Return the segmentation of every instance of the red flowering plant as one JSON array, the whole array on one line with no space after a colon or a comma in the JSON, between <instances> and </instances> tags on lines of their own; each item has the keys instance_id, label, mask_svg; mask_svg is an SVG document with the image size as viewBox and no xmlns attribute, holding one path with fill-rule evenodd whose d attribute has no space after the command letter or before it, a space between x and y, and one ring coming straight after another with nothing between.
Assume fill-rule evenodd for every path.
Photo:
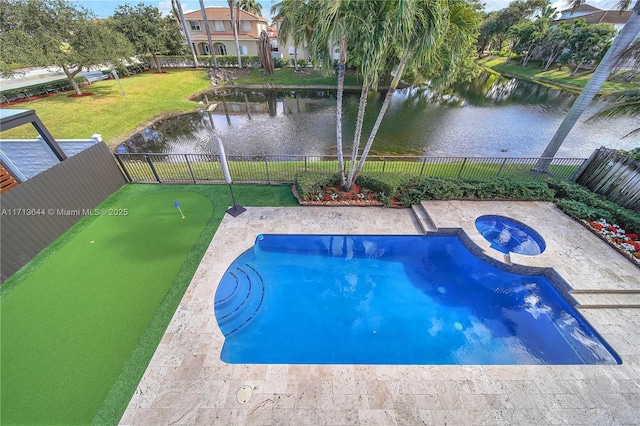
<instances>
[{"instance_id":1,"label":"red flowering plant","mask_svg":"<svg viewBox=\"0 0 640 426\"><path fill-rule=\"evenodd\" d=\"M623 249L631 253L636 258L640 259L640 237L634 233L626 233L624 229L615 224L610 224L601 218L600 220L589 222L589 225L600 233L610 239Z\"/></svg>"}]
</instances>

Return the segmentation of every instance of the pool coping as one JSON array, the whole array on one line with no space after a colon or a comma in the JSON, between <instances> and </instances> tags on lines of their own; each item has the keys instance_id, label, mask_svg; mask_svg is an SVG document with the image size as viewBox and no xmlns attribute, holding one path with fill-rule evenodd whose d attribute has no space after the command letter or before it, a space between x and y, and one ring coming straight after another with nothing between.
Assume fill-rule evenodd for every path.
<instances>
[{"instance_id":1,"label":"pool coping","mask_svg":"<svg viewBox=\"0 0 640 426\"><path fill-rule=\"evenodd\" d=\"M214 318L212 305L216 287L225 270L238 255L251 246L257 233L333 233L424 234L410 209L342 207L251 208L236 218L224 218L121 420L121 424L164 424L172 422L194 424L490 424L618 424L635 423L640 413L640 310L625 307L624 300L636 298L640 285L636 267L613 249L549 203L537 202L444 202L428 202L425 207L438 228L461 228L478 250L484 250L474 234L473 217L487 211L524 221L544 237L551 253L540 257L512 256L510 261L519 268L553 268L571 287L581 313L623 359L623 365L591 366L547 366L533 365L499 366L277 365L225 365L219 358L223 338ZM620 307L599 308L588 293L575 294L579 291L628 291L617 295ZM251 387L253 396L245 405L238 402L236 392L244 386Z\"/></svg>"}]
</instances>

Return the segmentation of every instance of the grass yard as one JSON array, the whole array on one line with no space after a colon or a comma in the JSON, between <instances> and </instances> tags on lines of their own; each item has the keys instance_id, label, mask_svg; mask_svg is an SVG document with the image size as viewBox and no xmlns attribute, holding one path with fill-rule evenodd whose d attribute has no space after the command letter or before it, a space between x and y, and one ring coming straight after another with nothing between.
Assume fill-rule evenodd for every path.
<instances>
[{"instance_id":1,"label":"grass yard","mask_svg":"<svg viewBox=\"0 0 640 426\"><path fill-rule=\"evenodd\" d=\"M1 424L116 424L124 411L224 214L231 201L227 185L149 185L129 184L111 196L101 207L109 209L126 209L127 215L85 217L0 287L1 339ZM233 189L239 203L248 206L291 206L298 205L287 186L240 185ZM182 219L174 204L177 199L186 218Z\"/></svg>"},{"instance_id":2,"label":"grass yard","mask_svg":"<svg viewBox=\"0 0 640 426\"><path fill-rule=\"evenodd\" d=\"M490 68L498 72L533 81L540 83L547 83L560 85L566 88L572 88L579 91L586 85L592 74L584 72L579 73L575 76L571 76L571 71L564 66L560 71L556 66L551 68L547 71L542 71L538 63L531 62L527 67L523 67L516 61L511 61L507 62L507 58L503 57L488 57L477 61L480 65ZM640 87L640 85L632 83L610 82L605 82L602 87L601 92L623 90Z\"/></svg>"},{"instance_id":3,"label":"grass yard","mask_svg":"<svg viewBox=\"0 0 640 426\"><path fill-rule=\"evenodd\" d=\"M337 78L334 74L324 75L317 70L310 68L304 68L304 72L296 73L293 68L281 68L275 70L274 74L267 76L263 75L262 69L248 69L248 72L237 73L237 71L231 70L234 75L234 82L236 85L253 84L267 84L304 87L305 86L324 85L337 86ZM345 76L345 85L350 86L362 85L362 81L358 79L353 72L348 71Z\"/></svg>"},{"instance_id":4,"label":"grass yard","mask_svg":"<svg viewBox=\"0 0 640 426\"><path fill-rule=\"evenodd\" d=\"M87 138L96 133L101 135L110 147L114 146L113 139L122 140L141 124L149 121L158 115L185 112L197 109L201 105L187 99L193 94L211 87L205 70L169 70L164 74L147 72L119 79L127 95L123 96L115 79L97 82L83 88L83 92L94 94L92 96L73 98L64 93L34 100L11 107L11 109L34 109L44 124L56 139L68 139ZM0 132L0 139L23 138L35 138L38 134L32 126L21 126L10 130Z\"/></svg>"}]
</instances>

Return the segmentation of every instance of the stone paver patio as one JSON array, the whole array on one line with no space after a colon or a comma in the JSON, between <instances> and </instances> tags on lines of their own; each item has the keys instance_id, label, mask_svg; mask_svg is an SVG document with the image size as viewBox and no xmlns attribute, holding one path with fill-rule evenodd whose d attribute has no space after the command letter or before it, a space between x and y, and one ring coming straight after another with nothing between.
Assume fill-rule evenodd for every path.
<instances>
[{"instance_id":1,"label":"stone paver patio","mask_svg":"<svg viewBox=\"0 0 640 426\"><path fill-rule=\"evenodd\" d=\"M359 365L234 365L222 363L219 356L224 340L215 320L212 305L216 287L226 269L236 257L252 246L256 235L261 233L420 234L422 229L414 211L406 209L339 207L251 208L236 218L227 215L222 222L121 420L121 424L314 425L523 424L640 424L640 270L593 234L558 210L553 204L541 202L487 202L429 201L422 206L437 227L461 227L482 249L489 246L474 228L474 219L483 214L502 214L527 223L542 235L548 246L544 254L535 257L511 255L512 263L530 266L554 267L572 287L581 313L622 357L624 364L609 366L405 366ZM244 405L237 401L236 394L242 386L252 387L252 398ZM488 254L503 261L505 257L488 248Z\"/></svg>"}]
</instances>

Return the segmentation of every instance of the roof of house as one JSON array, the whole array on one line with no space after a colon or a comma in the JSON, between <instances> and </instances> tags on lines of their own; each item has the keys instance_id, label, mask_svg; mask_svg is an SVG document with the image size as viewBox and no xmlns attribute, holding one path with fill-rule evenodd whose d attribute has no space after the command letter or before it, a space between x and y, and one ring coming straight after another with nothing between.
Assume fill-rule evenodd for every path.
<instances>
[{"instance_id":1,"label":"roof of house","mask_svg":"<svg viewBox=\"0 0 640 426\"><path fill-rule=\"evenodd\" d=\"M583 4L574 9L566 9L561 11L561 13L570 12L570 13L581 12L598 12L603 10L587 4Z\"/></svg>"},{"instance_id":2,"label":"roof of house","mask_svg":"<svg viewBox=\"0 0 640 426\"><path fill-rule=\"evenodd\" d=\"M571 22L580 19L584 19L587 24L609 23L610 24L625 24L631 16L633 12L631 11L625 11L621 13L619 11L611 10L606 11L600 10L590 14L584 15L553 21L553 23L567 22Z\"/></svg>"},{"instance_id":3,"label":"roof of house","mask_svg":"<svg viewBox=\"0 0 640 426\"><path fill-rule=\"evenodd\" d=\"M208 7L205 8L207 20L230 20L230 11L228 7ZM246 20L268 22L265 18L258 16L248 12L241 9L240 12L240 20ZM202 20L202 15L201 10L198 10L184 14L185 19L189 19Z\"/></svg>"}]
</instances>

